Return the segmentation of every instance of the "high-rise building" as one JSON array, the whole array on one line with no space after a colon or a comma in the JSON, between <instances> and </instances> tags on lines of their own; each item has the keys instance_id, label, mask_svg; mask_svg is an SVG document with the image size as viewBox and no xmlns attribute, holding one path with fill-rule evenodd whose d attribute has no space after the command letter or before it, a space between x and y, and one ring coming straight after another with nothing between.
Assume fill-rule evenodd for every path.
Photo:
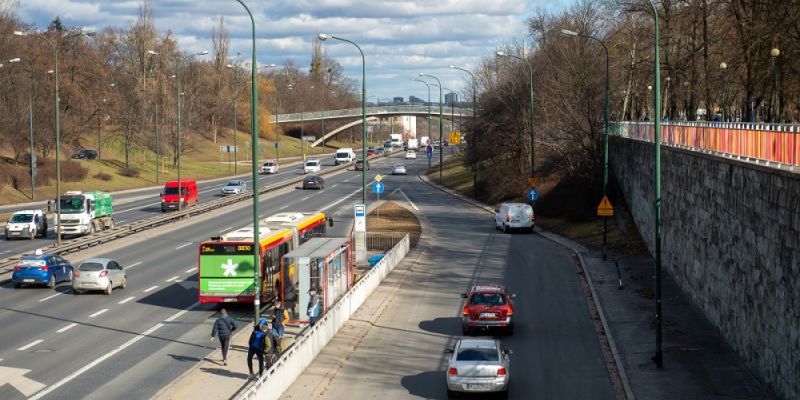
<instances>
[{"instance_id":1,"label":"high-rise building","mask_svg":"<svg viewBox=\"0 0 800 400\"><path fill-rule=\"evenodd\" d=\"M396 104L402 104L403 102L403 97L394 97L393 99L393 103Z\"/></svg>"},{"instance_id":2,"label":"high-rise building","mask_svg":"<svg viewBox=\"0 0 800 400\"><path fill-rule=\"evenodd\" d=\"M449 93L445 93L445 104L449 106L453 105L453 104L458 102L458 94L453 92Z\"/></svg>"},{"instance_id":3,"label":"high-rise building","mask_svg":"<svg viewBox=\"0 0 800 400\"><path fill-rule=\"evenodd\" d=\"M419 98L415 96L411 95L410 97L409 95L409 103L414 104L425 104L425 100Z\"/></svg>"}]
</instances>

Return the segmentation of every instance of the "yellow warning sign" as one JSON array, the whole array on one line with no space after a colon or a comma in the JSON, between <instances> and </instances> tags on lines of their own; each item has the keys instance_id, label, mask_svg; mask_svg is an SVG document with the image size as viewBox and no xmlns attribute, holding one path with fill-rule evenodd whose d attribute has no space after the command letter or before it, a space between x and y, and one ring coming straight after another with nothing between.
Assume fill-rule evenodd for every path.
<instances>
[{"instance_id":1,"label":"yellow warning sign","mask_svg":"<svg viewBox=\"0 0 800 400\"><path fill-rule=\"evenodd\" d=\"M461 142L461 133L457 131L453 131L449 132L449 143L452 144L460 144Z\"/></svg>"},{"instance_id":2,"label":"yellow warning sign","mask_svg":"<svg viewBox=\"0 0 800 400\"><path fill-rule=\"evenodd\" d=\"M604 196L597 208L597 215L603 217L610 217L614 215L614 211L612 205L606 196Z\"/></svg>"},{"instance_id":3,"label":"yellow warning sign","mask_svg":"<svg viewBox=\"0 0 800 400\"><path fill-rule=\"evenodd\" d=\"M374 181L380 182L382 180L382 176L380 175L376 175L374 179L376 180Z\"/></svg>"},{"instance_id":4,"label":"yellow warning sign","mask_svg":"<svg viewBox=\"0 0 800 400\"><path fill-rule=\"evenodd\" d=\"M531 186L531 187L535 189L537 184L540 179L540 178L529 177L527 178Z\"/></svg>"}]
</instances>

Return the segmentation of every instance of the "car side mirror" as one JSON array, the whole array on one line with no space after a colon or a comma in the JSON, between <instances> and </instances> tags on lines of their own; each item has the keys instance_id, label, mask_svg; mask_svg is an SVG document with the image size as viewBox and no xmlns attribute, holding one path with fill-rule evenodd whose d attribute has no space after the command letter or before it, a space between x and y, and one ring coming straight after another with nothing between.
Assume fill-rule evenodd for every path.
<instances>
[{"instance_id":1,"label":"car side mirror","mask_svg":"<svg viewBox=\"0 0 800 400\"><path fill-rule=\"evenodd\" d=\"M454 351L454 349L450 348L446 348L444 351L445 354L452 354Z\"/></svg>"},{"instance_id":2,"label":"car side mirror","mask_svg":"<svg viewBox=\"0 0 800 400\"><path fill-rule=\"evenodd\" d=\"M334 226L334 222L333 218L328 217L330 218L328 218L328 223L329 227L333 227Z\"/></svg>"},{"instance_id":3,"label":"car side mirror","mask_svg":"<svg viewBox=\"0 0 800 400\"><path fill-rule=\"evenodd\" d=\"M505 353L509 355L513 354L513 350L509 349L507 349L506 351L505 349Z\"/></svg>"},{"instance_id":4,"label":"car side mirror","mask_svg":"<svg viewBox=\"0 0 800 400\"><path fill-rule=\"evenodd\" d=\"M518 296L516 294L512 294L509 296L513 299L514 299Z\"/></svg>"},{"instance_id":5,"label":"car side mirror","mask_svg":"<svg viewBox=\"0 0 800 400\"><path fill-rule=\"evenodd\" d=\"M462 293L461 295L461 299L462 298L466 299L468 296L466 293Z\"/></svg>"}]
</instances>

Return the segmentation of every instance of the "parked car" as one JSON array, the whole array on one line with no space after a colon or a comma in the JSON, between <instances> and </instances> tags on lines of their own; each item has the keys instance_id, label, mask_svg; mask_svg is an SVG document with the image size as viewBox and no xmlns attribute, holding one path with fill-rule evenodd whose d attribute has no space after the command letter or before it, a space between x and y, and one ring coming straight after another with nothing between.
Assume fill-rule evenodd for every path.
<instances>
[{"instance_id":1,"label":"parked car","mask_svg":"<svg viewBox=\"0 0 800 400\"><path fill-rule=\"evenodd\" d=\"M379 155L384 155L385 153L386 152L384 147L380 147L376 148L376 154Z\"/></svg>"},{"instance_id":2,"label":"parked car","mask_svg":"<svg viewBox=\"0 0 800 400\"><path fill-rule=\"evenodd\" d=\"M33 210L24 210L13 213L7 222L5 228L5 239L9 240L13 238L25 238L33 240L37 236L47 237L48 224L47 217L44 211L32 209Z\"/></svg>"},{"instance_id":3,"label":"parked car","mask_svg":"<svg viewBox=\"0 0 800 400\"><path fill-rule=\"evenodd\" d=\"M277 174L279 169L278 162L274 160L266 160L262 165L261 170L261 174Z\"/></svg>"},{"instance_id":4,"label":"parked car","mask_svg":"<svg viewBox=\"0 0 800 400\"><path fill-rule=\"evenodd\" d=\"M73 294L78 295L84 290L102 290L106 295L110 295L115 287L125 288L127 284L127 278L125 270L119 263L114 260L105 258L91 258L81 262L75 270L72 282Z\"/></svg>"},{"instance_id":5,"label":"parked car","mask_svg":"<svg viewBox=\"0 0 800 400\"><path fill-rule=\"evenodd\" d=\"M12 282L14 288L18 288L25 284L43 284L52 289L59 282L73 280L73 268L70 262L53 253L44 253L40 250L36 250L35 254L24 257L18 261L12 274Z\"/></svg>"},{"instance_id":6,"label":"parked car","mask_svg":"<svg viewBox=\"0 0 800 400\"><path fill-rule=\"evenodd\" d=\"M223 187L221 192L223 196L227 195L240 194L247 190L247 183L243 180L232 180L227 182L225 186Z\"/></svg>"},{"instance_id":7,"label":"parked car","mask_svg":"<svg viewBox=\"0 0 800 400\"><path fill-rule=\"evenodd\" d=\"M535 223L535 217L531 205L523 203L501 203L496 210L495 219L495 228L501 230L505 233L509 233L512 229L523 230L529 232L533 232Z\"/></svg>"},{"instance_id":8,"label":"parked car","mask_svg":"<svg viewBox=\"0 0 800 400\"><path fill-rule=\"evenodd\" d=\"M405 159L416 159L416 152L412 150L410 150L405 153Z\"/></svg>"},{"instance_id":9,"label":"parked car","mask_svg":"<svg viewBox=\"0 0 800 400\"><path fill-rule=\"evenodd\" d=\"M392 166L391 174L394 175L406 175L407 173L406 167L403 165L396 165Z\"/></svg>"},{"instance_id":10,"label":"parked car","mask_svg":"<svg viewBox=\"0 0 800 400\"><path fill-rule=\"evenodd\" d=\"M178 210L180 205L181 210L196 205L199 201L199 194L196 181L192 179L181 179L180 184L177 180L166 182L164 188L161 193L161 211L165 212L168 210ZM179 185L180 187L180 196L179 193Z\"/></svg>"},{"instance_id":11,"label":"parked car","mask_svg":"<svg viewBox=\"0 0 800 400\"><path fill-rule=\"evenodd\" d=\"M504 347L500 341L491 339L470 339L458 339L453 348L445 350L446 354L451 354L448 362L446 378L448 397L454 397L458 394L465 393L473 393L500 392L502 397L507 397L510 380L510 357L512 351Z\"/></svg>"},{"instance_id":12,"label":"parked car","mask_svg":"<svg viewBox=\"0 0 800 400\"><path fill-rule=\"evenodd\" d=\"M93 150L86 149L82 149L72 154L71 157L73 159L97 159L98 155L97 151Z\"/></svg>"},{"instance_id":13,"label":"parked car","mask_svg":"<svg viewBox=\"0 0 800 400\"><path fill-rule=\"evenodd\" d=\"M302 186L304 190L309 189L320 189L318 190L324 189L324 180L321 176L317 175L307 175L303 181L303 186Z\"/></svg>"},{"instance_id":14,"label":"parked car","mask_svg":"<svg viewBox=\"0 0 800 400\"><path fill-rule=\"evenodd\" d=\"M513 300L516 296L508 293L507 289L503 285L490 284L474 285L469 292L462 294L462 298L466 299L463 309L462 316L462 333L466 335L478 329L487 330L493 328L498 328L503 329L509 334L513 333L514 326L513 317Z\"/></svg>"},{"instance_id":15,"label":"parked car","mask_svg":"<svg viewBox=\"0 0 800 400\"><path fill-rule=\"evenodd\" d=\"M321 170L321 163L319 160L315 159L309 159L304 163L304 167L303 169L305 174L316 172L320 172Z\"/></svg>"},{"instance_id":16,"label":"parked car","mask_svg":"<svg viewBox=\"0 0 800 400\"><path fill-rule=\"evenodd\" d=\"M358 160L356 160L354 170L359 171L364 170L364 169L368 171L369 169L369 161L366 161L366 168L364 168L364 161L360 159Z\"/></svg>"}]
</instances>

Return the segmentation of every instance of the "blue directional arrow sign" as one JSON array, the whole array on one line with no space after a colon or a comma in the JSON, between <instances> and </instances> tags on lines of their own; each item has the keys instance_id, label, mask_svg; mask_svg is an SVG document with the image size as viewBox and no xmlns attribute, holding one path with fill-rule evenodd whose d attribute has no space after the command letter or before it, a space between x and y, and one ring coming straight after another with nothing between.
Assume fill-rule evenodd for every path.
<instances>
[{"instance_id":1,"label":"blue directional arrow sign","mask_svg":"<svg viewBox=\"0 0 800 400\"><path fill-rule=\"evenodd\" d=\"M383 193L385 188L385 185L380 182L375 182L372 187L373 192L377 194Z\"/></svg>"},{"instance_id":2,"label":"blue directional arrow sign","mask_svg":"<svg viewBox=\"0 0 800 400\"><path fill-rule=\"evenodd\" d=\"M530 189L527 193L527 197L529 201L534 201L538 200L539 195L537 191L534 189Z\"/></svg>"}]
</instances>

